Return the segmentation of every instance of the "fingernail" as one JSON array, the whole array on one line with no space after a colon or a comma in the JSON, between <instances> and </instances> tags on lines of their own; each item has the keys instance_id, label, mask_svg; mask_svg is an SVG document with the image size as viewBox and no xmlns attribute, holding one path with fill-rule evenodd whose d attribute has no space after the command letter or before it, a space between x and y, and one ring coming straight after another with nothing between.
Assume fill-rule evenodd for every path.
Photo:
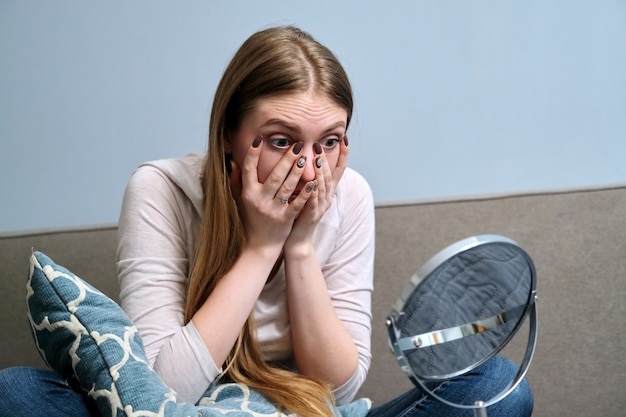
<instances>
[{"instance_id":1,"label":"fingernail","mask_svg":"<svg viewBox=\"0 0 626 417\"><path fill-rule=\"evenodd\" d=\"M298 154L299 154L302 149L304 145L303 142L297 142L294 147L293 149L293 153L297 155Z\"/></svg>"},{"instance_id":2,"label":"fingernail","mask_svg":"<svg viewBox=\"0 0 626 417\"><path fill-rule=\"evenodd\" d=\"M349 144L348 138L347 135L344 135L343 138L345 146L348 146Z\"/></svg>"},{"instance_id":3,"label":"fingernail","mask_svg":"<svg viewBox=\"0 0 626 417\"><path fill-rule=\"evenodd\" d=\"M315 180L308 182L306 187L306 191L307 193L312 191L316 189L317 188L317 184L316 180Z\"/></svg>"},{"instance_id":4,"label":"fingernail","mask_svg":"<svg viewBox=\"0 0 626 417\"><path fill-rule=\"evenodd\" d=\"M315 163L317 168L321 168L323 163L322 158L323 157L320 156L316 157Z\"/></svg>"},{"instance_id":5,"label":"fingernail","mask_svg":"<svg viewBox=\"0 0 626 417\"><path fill-rule=\"evenodd\" d=\"M316 142L313 145L314 152L318 155L320 155L322 152L322 148L320 144Z\"/></svg>"},{"instance_id":6,"label":"fingernail","mask_svg":"<svg viewBox=\"0 0 626 417\"><path fill-rule=\"evenodd\" d=\"M306 156L302 156L298 159L297 164L297 166L300 168L304 167L304 166L306 162Z\"/></svg>"},{"instance_id":7,"label":"fingernail","mask_svg":"<svg viewBox=\"0 0 626 417\"><path fill-rule=\"evenodd\" d=\"M258 135L254 140L252 144L253 147L256 148L261 144L263 137L262 135Z\"/></svg>"}]
</instances>

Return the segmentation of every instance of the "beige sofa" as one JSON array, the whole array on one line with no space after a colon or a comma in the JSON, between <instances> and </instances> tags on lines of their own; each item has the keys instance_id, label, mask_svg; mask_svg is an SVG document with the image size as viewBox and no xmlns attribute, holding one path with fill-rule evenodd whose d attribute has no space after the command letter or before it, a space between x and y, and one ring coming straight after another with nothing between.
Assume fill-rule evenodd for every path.
<instances>
[{"instance_id":1,"label":"beige sofa","mask_svg":"<svg viewBox=\"0 0 626 417\"><path fill-rule=\"evenodd\" d=\"M539 343L528 377L535 394L535 416L626 416L626 361L623 356L626 342L626 185L601 189L579 190L452 201L441 201L377 207L377 248L375 270L373 364L361 394L379 403L406 390L411 384L398 367L387 346L385 319L399 292L413 272L434 254L448 245L466 237L486 233L504 235L518 242L534 259L538 276ZM116 231L114 227L79 230L56 231L0 237L0 255L2 270L0 285L0 368L16 365L44 366L35 349L30 335L25 312L25 284L31 247L40 250L113 297L118 297L114 258ZM525 343L523 330L505 353L516 358L523 353Z\"/></svg>"}]
</instances>

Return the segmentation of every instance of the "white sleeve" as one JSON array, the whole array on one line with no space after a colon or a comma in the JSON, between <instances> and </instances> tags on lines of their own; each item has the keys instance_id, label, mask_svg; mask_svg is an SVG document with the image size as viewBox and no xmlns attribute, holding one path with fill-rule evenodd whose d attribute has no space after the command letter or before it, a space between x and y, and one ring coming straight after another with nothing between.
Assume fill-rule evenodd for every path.
<instances>
[{"instance_id":1,"label":"white sleeve","mask_svg":"<svg viewBox=\"0 0 626 417\"><path fill-rule=\"evenodd\" d=\"M337 204L342 218L338 238L331 256L323 267L323 271L331 298L338 316L352 336L358 351L359 357L357 369L351 378L334 392L337 404L350 403L364 382L371 363L371 296L373 289L373 278L375 235L375 223L373 198L369 186L361 176L352 171L351 175L341 180L342 189L337 192Z\"/></svg>"},{"instance_id":2,"label":"white sleeve","mask_svg":"<svg viewBox=\"0 0 626 417\"><path fill-rule=\"evenodd\" d=\"M221 371L215 363L193 324L184 324L184 309L185 289L194 247L193 220L198 218L188 197L161 171L153 166L143 165L133 173L125 190L119 224L117 256L117 266L121 292L120 297L122 307L136 326L142 338L150 365L167 385L176 391L180 402L196 403L209 385Z\"/></svg>"}]
</instances>

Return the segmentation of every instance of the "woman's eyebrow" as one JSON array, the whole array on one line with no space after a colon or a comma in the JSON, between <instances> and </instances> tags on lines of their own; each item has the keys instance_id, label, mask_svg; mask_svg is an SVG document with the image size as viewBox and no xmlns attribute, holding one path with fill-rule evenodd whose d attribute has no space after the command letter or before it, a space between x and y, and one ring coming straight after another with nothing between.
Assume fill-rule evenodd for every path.
<instances>
[{"instance_id":1,"label":"woman's eyebrow","mask_svg":"<svg viewBox=\"0 0 626 417\"><path fill-rule=\"evenodd\" d=\"M329 133L334 130L338 128L343 128L345 131L346 123L345 121L338 121L327 128L324 133L325 134Z\"/></svg>"},{"instance_id":2,"label":"woman's eyebrow","mask_svg":"<svg viewBox=\"0 0 626 417\"><path fill-rule=\"evenodd\" d=\"M265 127L274 125L278 125L286 129L296 133L301 133L301 129L297 124L293 124L286 121L282 119L273 118L268 120L260 126ZM343 121L338 121L332 124L324 130L324 135L340 127L345 128L347 122Z\"/></svg>"},{"instance_id":3,"label":"woman's eyebrow","mask_svg":"<svg viewBox=\"0 0 626 417\"><path fill-rule=\"evenodd\" d=\"M300 132L300 130L299 126L290 123L282 119L278 119L274 118L275 119L270 119L261 125L261 127L265 127L274 125L278 125L288 130L298 133Z\"/></svg>"}]
</instances>

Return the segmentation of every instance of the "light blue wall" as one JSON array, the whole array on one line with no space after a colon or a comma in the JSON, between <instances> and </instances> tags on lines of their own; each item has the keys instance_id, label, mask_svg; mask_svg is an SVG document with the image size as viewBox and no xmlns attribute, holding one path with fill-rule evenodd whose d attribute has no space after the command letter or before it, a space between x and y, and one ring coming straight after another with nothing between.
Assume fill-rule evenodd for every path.
<instances>
[{"instance_id":1,"label":"light blue wall","mask_svg":"<svg viewBox=\"0 0 626 417\"><path fill-rule=\"evenodd\" d=\"M235 50L250 33L269 25L293 23L305 28L338 54L352 79L357 103L356 117L350 130L351 164L369 180L378 203L626 183L626 2L614 0L446 1L362 2L363 1L128 1L94 2L68 1L0 1L0 232L115 223L124 186L135 165L146 160L204 150L212 95L222 71Z\"/></svg>"}]
</instances>

